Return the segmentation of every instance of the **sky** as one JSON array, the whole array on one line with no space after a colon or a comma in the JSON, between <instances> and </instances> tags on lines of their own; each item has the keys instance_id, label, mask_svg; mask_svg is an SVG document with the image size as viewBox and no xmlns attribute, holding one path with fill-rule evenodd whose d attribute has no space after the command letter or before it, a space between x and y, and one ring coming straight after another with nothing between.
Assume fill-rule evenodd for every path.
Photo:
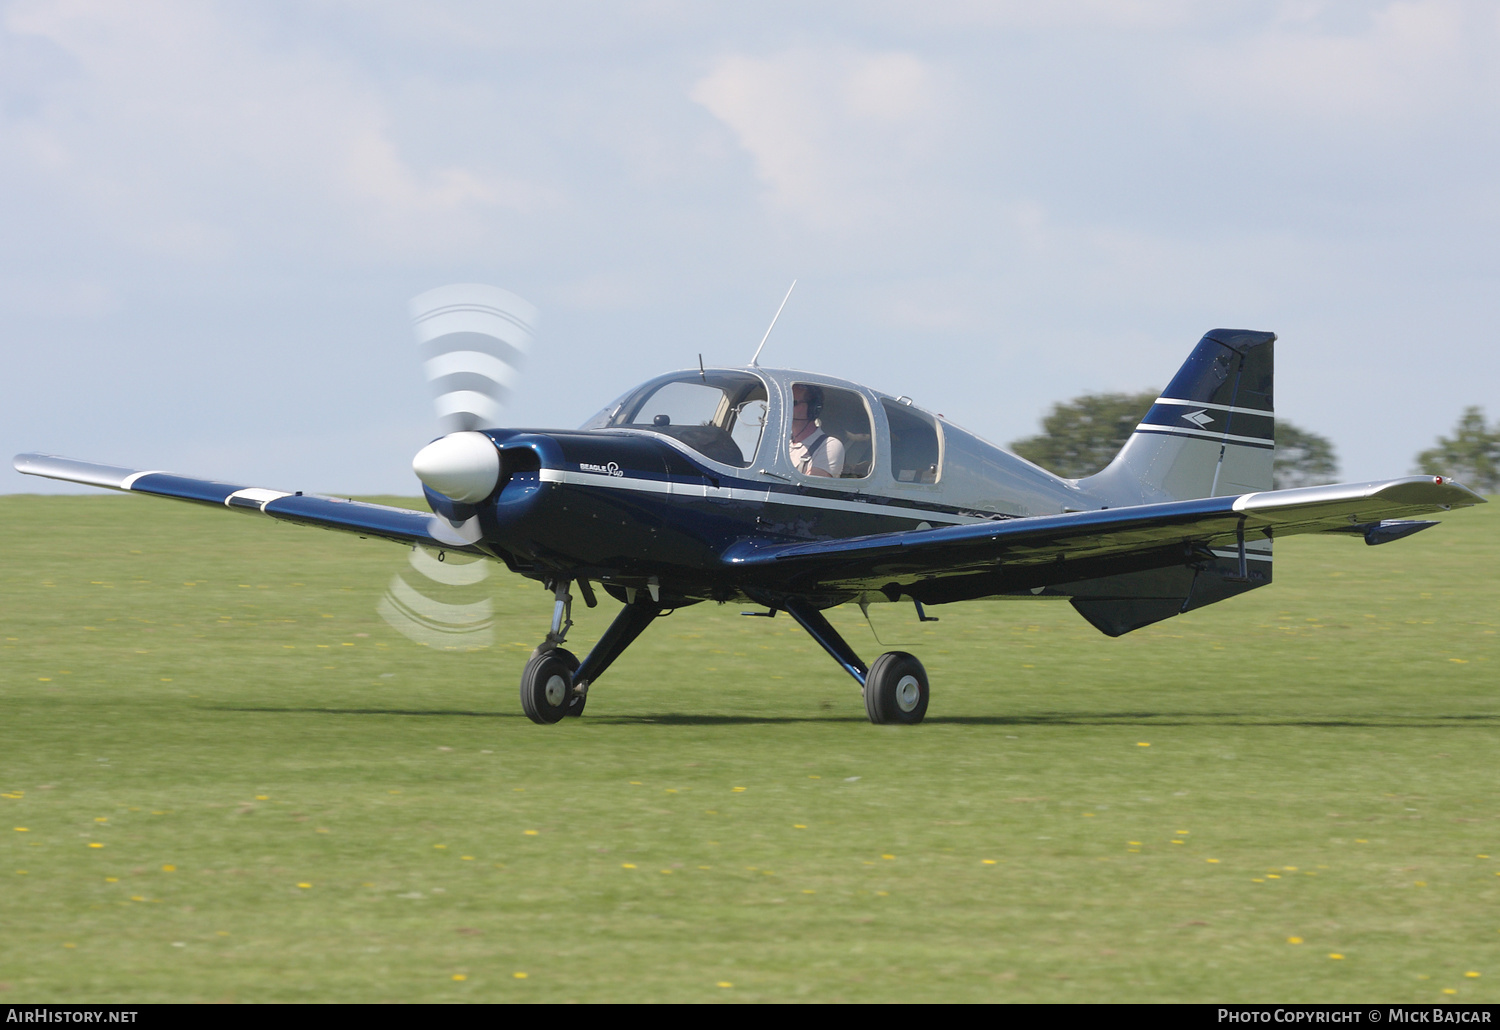
<instances>
[{"instance_id":1,"label":"sky","mask_svg":"<svg viewBox=\"0 0 1500 1030\"><path fill-rule=\"evenodd\" d=\"M1472 404L1500 417L1500 357L1490 336L1500 284L1500 7L1489 0L1211 0L926 0L922 3L510 2L0 0L0 446L275 488L340 494L417 493L409 459L437 430L405 308L410 297L444 283L487 282L516 292L539 308L538 337L506 416L513 426L572 428L633 384L670 369L747 362L791 281L799 281L760 362L847 377L918 403L999 444L1034 433L1050 404L1084 393L1162 387L1206 330L1225 326L1278 332L1277 415L1333 440L1347 481L1399 476ZM82 490L16 473L4 463L0 493Z\"/></svg>"}]
</instances>

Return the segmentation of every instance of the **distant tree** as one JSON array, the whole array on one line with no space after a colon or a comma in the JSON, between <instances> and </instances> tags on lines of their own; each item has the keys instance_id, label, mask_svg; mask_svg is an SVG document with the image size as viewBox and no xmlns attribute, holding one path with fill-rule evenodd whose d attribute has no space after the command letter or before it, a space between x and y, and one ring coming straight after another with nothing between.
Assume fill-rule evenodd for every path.
<instances>
[{"instance_id":1,"label":"distant tree","mask_svg":"<svg viewBox=\"0 0 1500 1030\"><path fill-rule=\"evenodd\" d=\"M1042 421L1042 434L1013 441L1011 451L1065 478L1076 479L1096 473L1108 465L1149 410L1161 391L1151 390L1135 393L1090 394L1055 404ZM1333 481L1337 474L1337 462L1331 442L1282 420L1276 420L1277 449L1272 479L1275 487L1315 485Z\"/></svg>"},{"instance_id":2,"label":"distant tree","mask_svg":"<svg viewBox=\"0 0 1500 1030\"><path fill-rule=\"evenodd\" d=\"M1500 491L1500 420L1492 429L1486 426L1482 407L1470 406L1465 409L1451 437L1439 437L1434 448L1421 452L1416 459L1419 472L1435 475L1451 476L1480 493L1492 494Z\"/></svg>"},{"instance_id":3,"label":"distant tree","mask_svg":"<svg viewBox=\"0 0 1500 1030\"><path fill-rule=\"evenodd\" d=\"M1115 456L1159 395L1158 389L1136 393L1091 394L1055 404L1042 421L1042 434L1014 441L1009 447L1014 453L1064 478L1075 479L1094 474L1104 468Z\"/></svg>"},{"instance_id":4,"label":"distant tree","mask_svg":"<svg viewBox=\"0 0 1500 1030\"><path fill-rule=\"evenodd\" d=\"M1318 485L1335 482L1338 475L1338 464L1332 443L1322 436L1301 429L1287 421L1277 418L1274 429L1275 451L1273 466L1273 489L1282 489Z\"/></svg>"}]
</instances>

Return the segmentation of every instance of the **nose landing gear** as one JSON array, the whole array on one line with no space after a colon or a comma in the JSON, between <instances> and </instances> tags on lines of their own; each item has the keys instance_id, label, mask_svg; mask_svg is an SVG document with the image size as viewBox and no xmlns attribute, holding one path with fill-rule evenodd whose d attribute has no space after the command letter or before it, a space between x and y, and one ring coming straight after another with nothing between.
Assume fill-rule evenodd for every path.
<instances>
[{"instance_id":1,"label":"nose landing gear","mask_svg":"<svg viewBox=\"0 0 1500 1030\"><path fill-rule=\"evenodd\" d=\"M552 626L545 641L535 651L523 671L520 686L521 709L537 724L555 724L564 718L580 716L586 704L589 687L649 624L666 611L653 601L639 599L625 605L583 662L561 646L571 625L571 598L565 581L553 586L555 602ZM591 594L584 589L586 601Z\"/></svg>"}]
</instances>

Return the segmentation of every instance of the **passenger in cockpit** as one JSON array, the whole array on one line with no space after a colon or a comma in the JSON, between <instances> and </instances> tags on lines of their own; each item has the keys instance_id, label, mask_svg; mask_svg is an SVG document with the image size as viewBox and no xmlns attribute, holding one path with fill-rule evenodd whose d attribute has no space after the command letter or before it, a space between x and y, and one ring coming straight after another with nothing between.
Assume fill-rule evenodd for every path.
<instances>
[{"instance_id":1,"label":"passenger in cockpit","mask_svg":"<svg viewBox=\"0 0 1500 1030\"><path fill-rule=\"evenodd\" d=\"M797 469L805 475L838 478L842 473L845 457L843 443L823 431L817 421L824 403L823 389L813 385L796 384L793 388L794 403L790 444L790 456Z\"/></svg>"}]
</instances>

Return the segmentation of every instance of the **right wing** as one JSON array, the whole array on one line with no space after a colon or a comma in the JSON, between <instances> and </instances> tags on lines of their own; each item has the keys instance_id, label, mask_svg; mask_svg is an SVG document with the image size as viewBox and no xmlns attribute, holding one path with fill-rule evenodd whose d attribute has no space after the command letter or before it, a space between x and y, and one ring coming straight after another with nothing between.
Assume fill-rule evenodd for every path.
<instances>
[{"instance_id":1,"label":"right wing","mask_svg":"<svg viewBox=\"0 0 1500 1030\"><path fill-rule=\"evenodd\" d=\"M1393 480L1262 492L1060 514L813 542L775 543L747 540L728 548L722 560L762 589L809 594L880 590L893 597L906 593L928 603L1034 588L1126 572L1186 564L1237 546L1240 534L1252 540L1304 533L1339 531L1442 510L1485 503L1484 498L1445 477L1421 476Z\"/></svg>"}]
</instances>

